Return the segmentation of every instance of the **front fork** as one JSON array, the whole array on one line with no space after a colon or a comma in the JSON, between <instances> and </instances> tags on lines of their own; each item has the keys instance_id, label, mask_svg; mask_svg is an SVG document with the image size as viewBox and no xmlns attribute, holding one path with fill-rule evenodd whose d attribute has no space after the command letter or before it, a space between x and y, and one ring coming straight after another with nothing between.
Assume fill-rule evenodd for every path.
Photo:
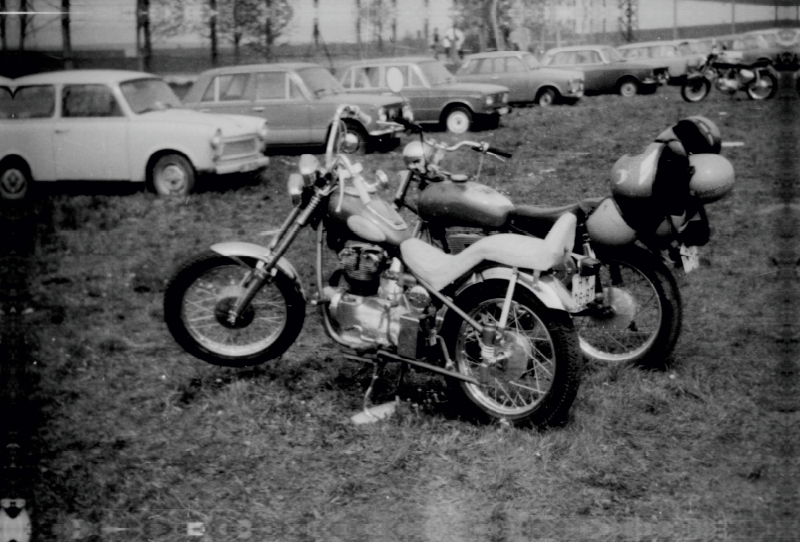
<instances>
[{"instance_id":1,"label":"front fork","mask_svg":"<svg viewBox=\"0 0 800 542\"><path fill-rule=\"evenodd\" d=\"M236 323L262 287L267 283L269 279L276 276L277 272L276 264L292 244L301 230L307 225L308 221L324 196L318 189L305 208L298 206L293 209L269 246L270 252L267 258L258 262L255 269L245 277L241 284L244 289L243 293L229 311L227 317L228 322L232 325Z\"/></svg>"},{"instance_id":2,"label":"front fork","mask_svg":"<svg viewBox=\"0 0 800 542\"><path fill-rule=\"evenodd\" d=\"M505 358L504 353L498 353L496 346L498 338L504 337L510 311L512 301L519 275L518 269L514 267L509 281L501 312L500 319L495 323L485 323L481 332L481 370L484 371L490 367L502 362Z\"/></svg>"}]
</instances>

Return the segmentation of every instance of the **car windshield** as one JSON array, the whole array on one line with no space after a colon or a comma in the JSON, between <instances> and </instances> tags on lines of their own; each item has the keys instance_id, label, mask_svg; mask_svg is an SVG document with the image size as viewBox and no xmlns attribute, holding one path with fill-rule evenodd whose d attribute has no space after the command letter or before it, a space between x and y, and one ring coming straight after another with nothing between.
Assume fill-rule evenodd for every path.
<instances>
[{"instance_id":1,"label":"car windshield","mask_svg":"<svg viewBox=\"0 0 800 542\"><path fill-rule=\"evenodd\" d=\"M124 82L120 84L120 89L128 104L132 111L136 114L141 114L153 111L160 111L173 108L183 108L182 104L167 83L160 79L156 78L148 78L146 79L138 79Z\"/></svg>"},{"instance_id":2,"label":"car windshield","mask_svg":"<svg viewBox=\"0 0 800 542\"><path fill-rule=\"evenodd\" d=\"M456 82L455 76L440 62L436 61L432 61L430 62L420 62L418 65L420 69L432 87L445 84L451 84Z\"/></svg>"},{"instance_id":3,"label":"car windshield","mask_svg":"<svg viewBox=\"0 0 800 542\"><path fill-rule=\"evenodd\" d=\"M319 67L298 70L297 74L301 77L308 89L317 97L328 94L338 94L344 92L344 87L334 77L329 71L324 68Z\"/></svg>"},{"instance_id":4,"label":"car windshield","mask_svg":"<svg viewBox=\"0 0 800 542\"><path fill-rule=\"evenodd\" d=\"M601 51L606 60L613 62L618 62L624 60L620 53L615 49L611 47L604 47Z\"/></svg>"}]
</instances>

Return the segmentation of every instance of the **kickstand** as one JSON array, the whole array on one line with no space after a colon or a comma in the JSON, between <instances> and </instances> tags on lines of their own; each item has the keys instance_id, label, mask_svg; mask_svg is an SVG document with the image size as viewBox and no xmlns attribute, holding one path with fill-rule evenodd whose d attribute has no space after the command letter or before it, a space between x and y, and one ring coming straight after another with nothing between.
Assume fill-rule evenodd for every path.
<instances>
[{"instance_id":1,"label":"kickstand","mask_svg":"<svg viewBox=\"0 0 800 542\"><path fill-rule=\"evenodd\" d=\"M372 423L389 416L393 413L399 401L395 395L395 401L390 403L369 407L371 395L380 370L384 367L386 362L383 360L376 360L372 362L374 366L372 379L364 396L363 405L363 410L350 418L354 424L361 424Z\"/></svg>"}]
</instances>

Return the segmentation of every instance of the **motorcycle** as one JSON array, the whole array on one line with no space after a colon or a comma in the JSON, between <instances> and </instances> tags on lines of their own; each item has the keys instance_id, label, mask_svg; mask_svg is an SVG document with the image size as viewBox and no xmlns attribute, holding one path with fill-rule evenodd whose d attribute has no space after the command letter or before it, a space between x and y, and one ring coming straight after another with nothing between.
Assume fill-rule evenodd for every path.
<instances>
[{"instance_id":1,"label":"motorcycle","mask_svg":"<svg viewBox=\"0 0 800 542\"><path fill-rule=\"evenodd\" d=\"M511 154L478 142L464 141L448 146L423 136L421 128L410 121L400 121L410 131L419 134L419 140L406 144L403 155L406 167L393 203L398 208L406 207L421 218L425 235L447 252L456 254L489 235L508 233L541 236L559 219L567 214L576 217L575 254L598 259L601 265L593 296L585 305L569 307L578 331L580 348L585 356L608 362L629 362L647 366L662 364L672 351L681 331L682 305L676 279L664 263L664 259L689 272L699 265L698 247L706 243L710 234L703 203L717 200L732 187L733 169L719 153L719 132L714 124L701 117L690 117L662 133L642 156L621 158L612 170L611 196L585 199L565 206L547 207L513 204L507 197L478 181L484 155L509 158ZM470 181L466 175L445 172L439 165L446 153L467 147L482 154L476 177ZM415 201L407 195L412 182L418 186ZM565 282L576 279L565 273ZM699 176L692 168L702 168Z\"/></svg>"},{"instance_id":2,"label":"motorcycle","mask_svg":"<svg viewBox=\"0 0 800 542\"><path fill-rule=\"evenodd\" d=\"M353 144L343 125L344 118L365 116L357 107L344 105L338 109L329 134L324 165L313 155L303 155L287 184L294 206L268 246L239 242L220 243L183 263L169 281L164 298L165 321L174 339L189 353L211 364L236 367L254 365L278 358L293 344L303 326L308 299L295 269L284 255L305 227L316 229L316 298L310 301L319 310L326 333L349 352L345 358L374 364L373 382L387 362L401 362L399 384L408 365L446 376L455 400L472 409L477 415L523 425L559 424L566 416L578 390L580 353L573 324L565 308L573 299L552 270L571 258L575 218L559 219L542 239L509 234L478 242L458 255L448 254L414 237L407 223L393 208L375 194L383 176L371 184L363 177L361 164L351 162L345 153ZM326 246L337 256L339 266L324 278ZM365 394L362 420L382 415L368 407L372 384ZM587 259L580 272L591 275L591 263Z\"/></svg>"},{"instance_id":3,"label":"motorcycle","mask_svg":"<svg viewBox=\"0 0 800 542\"><path fill-rule=\"evenodd\" d=\"M731 95L743 89L752 100L762 100L772 98L778 90L778 84L776 76L772 73L769 61L760 61L749 65L727 61L724 56L713 50L692 74L688 74L681 88L681 95L686 102L698 102L706 98L713 84L721 92Z\"/></svg>"}]
</instances>

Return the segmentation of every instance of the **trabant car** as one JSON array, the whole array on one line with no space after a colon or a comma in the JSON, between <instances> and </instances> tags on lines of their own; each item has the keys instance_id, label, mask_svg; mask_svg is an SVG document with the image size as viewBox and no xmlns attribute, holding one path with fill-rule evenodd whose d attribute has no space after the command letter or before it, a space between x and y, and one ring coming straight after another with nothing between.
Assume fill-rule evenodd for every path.
<instances>
[{"instance_id":1,"label":"trabant car","mask_svg":"<svg viewBox=\"0 0 800 542\"><path fill-rule=\"evenodd\" d=\"M412 114L399 97L348 93L327 69L317 64L296 62L232 66L203 71L184 97L184 104L190 108L207 112L252 115L267 119L270 128L267 139L270 147L320 146L324 144L337 108L342 104L357 105L369 119L346 119L347 131L357 137L358 145L352 150L360 152L376 149L378 143L399 143L398 136L404 129L390 120Z\"/></svg>"},{"instance_id":2,"label":"trabant car","mask_svg":"<svg viewBox=\"0 0 800 542\"><path fill-rule=\"evenodd\" d=\"M346 64L337 69L339 80L348 92L380 95L390 93L386 78L387 71L394 66L401 71L404 81L402 97L410 103L415 122L439 124L452 133L465 133L478 122L490 126L496 126L501 116L509 113L508 100L509 89L505 86L474 83L457 82L456 77L437 59L425 57L402 57L364 60Z\"/></svg>"},{"instance_id":3,"label":"trabant car","mask_svg":"<svg viewBox=\"0 0 800 542\"><path fill-rule=\"evenodd\" d=\"M522 51L495 51L467 55L455 74L458 82L498 84L509 88L508 102L512 104L525 104L534 103L544 107L556 103L575 103L583 96L584 74L577 70L572 71L542 67L534 54Z\"/></svg>"},{"instance_id":4,"label":"trabant car","mask_svg":"<svg viewBox=\"0 0 800 542\"><path fill-rule=\"evenodd\" d=\"M579 69L583 72L585 77L584 86L585 93L618 93L625 97L654 92L659 84L653 68L646 65L626 61L617 50L610 46L598 45L582 45L577 46L554 48L547 51L542 60L542 65L557 68Z\"/></svg>"},{"instance_id":5,"label":"trabant car","mask_svg":"<svg viewBox=\"0 0 800 542\"><path fill-rule=\"evenodd\" d=\"M33 181L42 182L68 180L103 180L145 182L152 190L161 195L186 194L193 190L197 174L223 174L254 171L267 165L270 159L263 154L266 142L267 127L265 121L246 117L210 115L185 109L166 83L155 75L143 72L108 70L72 70L31 75L13 79L5 88L10 89L6 98L0 100L0 196L7 199L25 198Z\"/></svg>"}]
</instances>

